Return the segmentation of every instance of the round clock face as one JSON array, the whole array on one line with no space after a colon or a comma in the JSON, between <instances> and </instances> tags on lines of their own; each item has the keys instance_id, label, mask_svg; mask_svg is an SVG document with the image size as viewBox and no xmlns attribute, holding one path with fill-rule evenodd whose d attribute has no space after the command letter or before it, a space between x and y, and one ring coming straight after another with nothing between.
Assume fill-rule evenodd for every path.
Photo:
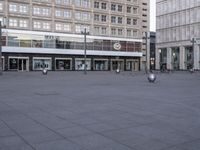
<instances>
[{"instance_id":1,"label":"round clock face","mask_svg":"<svg viewBox=\"0 0 200 150\"><path fill-rule=\"evenodd\" d=\"M113 46L115 50L120 50L121 48L121 44L119 43L115 43Z\"/></svg>"}]
</instances>

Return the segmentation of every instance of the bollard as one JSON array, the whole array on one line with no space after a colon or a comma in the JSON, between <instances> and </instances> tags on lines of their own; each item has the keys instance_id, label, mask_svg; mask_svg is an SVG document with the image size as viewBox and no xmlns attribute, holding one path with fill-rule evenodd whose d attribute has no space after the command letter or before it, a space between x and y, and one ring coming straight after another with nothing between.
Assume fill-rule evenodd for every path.
<instances>
[{"instance_id":1,"label":"bollard","mask_svg":"<svg viewBox=\"0 0 200 150\"><path fill-rule=\"evenodd\" d=\"M156 79L156 75L152 73L149 73L148 76L148 80L150 83L154 83Z\"/></svg>"}]
</instances>

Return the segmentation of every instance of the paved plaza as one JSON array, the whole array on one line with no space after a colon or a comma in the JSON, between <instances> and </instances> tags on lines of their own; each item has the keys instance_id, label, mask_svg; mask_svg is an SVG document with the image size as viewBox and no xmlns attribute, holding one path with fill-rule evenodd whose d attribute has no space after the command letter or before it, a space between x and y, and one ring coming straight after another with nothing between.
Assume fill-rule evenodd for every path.
<instances>
[{"instance_id":1,"label":"paved plaza","mask_svg":"<svg viewBox=\"0 0 200 150\"><path fill-rule=\"evenodd\" d=\"M148 83L145 73L139 73L123 72L119 75L112 72L90 72L86 75L81 72L49 72L46 76L41 74L41 72L5 72L0 78L0 150L200 150L200 73L191 74L187 72L179 72L167 74L157 74L157 78L156 83Z\"/></svg>"}]
</instances>

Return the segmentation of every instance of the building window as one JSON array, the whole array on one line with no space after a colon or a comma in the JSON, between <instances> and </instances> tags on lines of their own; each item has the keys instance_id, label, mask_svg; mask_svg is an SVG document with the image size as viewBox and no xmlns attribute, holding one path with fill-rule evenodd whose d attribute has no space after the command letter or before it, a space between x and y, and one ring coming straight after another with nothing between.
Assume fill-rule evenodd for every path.
<instances>
[{"instance_id":1,"label":"building window","mask_svg":"<svg viewBox=\"0 0 200 150\"><path fill-rule=\"evenodd\" d=\"M111 35L116 35L116 28L111 28Z\"/></svg>"},{"instance_id":2,"label":"building window","mask_svg":"<svg viewBox=\"0 0 200 150\"><path fill-rule=\"evenodd\" d=\"M94 33L95 35L99 35L100 33L100 27L94 27Z\"/></svg>"},{"instance_id":3,"label":"building window","mask_svg":"<svg viewBox=\"0 0 200 150\"><path fill-rule=\"evenodd\" d=\"M17 27L18 26L18 22L17 19L9 19L9 26L12 27Z\"/></svg>"},{"instance_id":4,"label":"building window","mask_svg":"<svg viewBox=\"0 0 200 150\"><path fill-rule=\"evenodd\" d=\"M111 23L116 23L116 17L115 16L111 16Z\"/></svg>"},{"instance_id":5,"label":"building window","mask_svg":"<svg viewBox=\"0 0 200 150\"><path fill-rule=\"evenodd\" d=\"M42 8L42 15L49 16L50 14L50 10L47 8Z\"/></svg>"},{"instance_id":6,"label":"building window","mask_svg":"<svg viewBox=\"0 0 200 150\"><path fill-rule=\"evenodd\" d=\"M131 25L131 18L127 18L127 24L130 25Z\"/></svg>"},{"instance_id":7,"label":"building window","mask_svg":"<svg viewBox=\"0 0 200 150\"><path fill-rule=\"evenodd\" d=\"M12 12L17 12L17 5L15 4L10 4L9 7L9 11Z\"/></svg>"},{"instance_id":8,"label":"building window","mask_svg":"<svg viewBox=\"0 0 200 150\"><path fill-rule=\"evenodd\" d=\"M101 32L102 35L106 35L107 33L107 28L106 27L102 27Z\"/></svg>"},{"instance_id":9,"label":"building window","mask_svg":"<svg viewBox=\"0 0 200 150\"><path fill-rule=\"evenodd\" d=\"M75 5L79 7L89 8L90 6L90 0L75 0Z\"/></svg>"},{"instance_id":10,"label":"building window","mask_svg":"<svg viewBox=\"0 0 200 150\"><path fill-rule=\"evenodd\" d=\"M111 9L112 11L116 11L116 4L111 4Z\"/></svg>"},{"instance_id":11,"label":"building window","mask_svg":"<svg viewBox=\"0 0 200 150\"><path fill-rule=\"evenodd\" d=\"M56 10L55 13L56 18L57 17L61 17L62 15L62 14L61 10Z\"/></svg>"},{"instance_id":12,"label":"building window","mask_svg":"<svg viewBox=\"0 0 200 150\"><path fill-rule=\"evenodd\" d=\"M85 28L88 33L90 30L89 26L83 25L76 25L75 28L76 33L82 33L80 32L84 31Z\"/></svg>"},{"instance_id":13,"label":"building window","mask_svg":"<svg viewBox=\"0 0 200 150\"><path fill-rule=\"evenodd\" d=\"M107 20L107 16L106 15L102 15L101 18L101 19L102 22L106 22Z\"/></svg>"},{"instance_id":14,"label":"building window","mask_svg":"<svg viewBox=\"0 0 200 150\"><path fill-rule=\"evenodd\" d=\"M26 20L19 20L19 27L26 28L28 27L28 21Z\"/></svg>"},{"instance_id":15,"label":"building window","mask_svg":"<svg viewBox=\"0 0 200 150\"><path fill-rule=\"evenodd\" d=\"M33 10L33 14L38 15L40 14L40 8L36 7L34 7Z\"/></svg>"},{"instance_id":16,"label":"building window","mask_svg":"<svg viewBox=\"0 0 200 150\"><path fill-rule=\"evenodd\" d=\"M122 24L123 20L122 17L118 17L118 23L121 24Z\"/></svg>"},{"instance_id":17,"label":"building window","mask_svg":"<svg viewBox=\"0 0 200 150\"><path fill-rule=\"evenodd\" d=\"M64 18L70 18L71 16L71 12L66 10L65 10L63 14L64 16Z\"/></svg>"},{"instance_id":18,"label":"building window","mask_svg":"<svg viewBox=\"0 0 200 150\"><path fill-rule=\"evenodd\" d=\"M71 59L60 58L56 58L55 60L56 66L56 70L71 70L71 66L72 68L71 63Z\"/></svg>"},{"instance_id":19,"label":"building window","mask_svg":"<svg viewBox=\"0 0 200 150\"><path fill-rule=\"evenodd\" d=\"M107 4L105 3L101 3L101 9L107 9Z\"/></svg>"},{"instance_id":20,"label":"building window","mask_svg":"<svg viewBox=\"0 0 200 150\"><path fill-rule=\"evenodd\" d=\"M94 21L99 21L100 15L98 14L94 14Z\"/></svg>"},{"instance_id":21,"label":"building window","mask_svg":"<svg viewBox=\"0 0 200 150\"><path fill-rule=\"evenodd\" d=\"M71 30L71 25L67 24L64 24L63 26L63 30L67 32L70 32Z\"/></svg>"},{"instance_id":22,"label":"building window","mask_svg":"<svg viewBox=\"0 0 200 150\"><path fill-rule=\"evenodd\" d=\"M36 29L41 29L41 22L38 21L34 21L33 27Z\"/></svg>"},{"instance_id":23,"label":"building window","mask_svg":"<svg viewBox=\"0 0 200 150\"><path fill-rule=\"evenodd\" d=\"M132 36L132 31L129 29L127 29L127 36L130 37Z\"/></svg>"},{"instance_id":24,"label":"building window","mask_svg":"<svg viewBox=\"0 0 200 150\"><path fill-rule=\"evenodd\" d=\"M58 31L61 31L62 29L62 25L60 24L56 24L55 28L56 27L55 29Z\"/></svg>"},{"instance_id":25,"label":"building window","mask_svg":"<svg viewBox=\"0 0 200 150\"><path fill-rule=\"evenodd\" d=\"M19 12L22 13L27 13L28 11L28 7L23 5L19 6Z\"/></svg>"},{"instance_id":26,"label":"building window","mask_svg":"<svg viewBox=\"0 0 200 150\"><path fill-rule=\"evenodd\" d=\"M3 4L4 3L0 2L0 11L3 11Z\"/></svg>"},{"instance_id":27,"label":"building window","mask_svg":"<svg viewBox=\"0 0 200 150\"><path fill-rule=\"evenodd\" d=\"M138 14L138 8L134 7L133 8L133 14Z\"/></svg>"},{"instance_id":28,"label":"building window","mask_svg":"<svg viewBox=\"0 0 200 150\"><path fill-rule=\"evenodd\" d=\"M123 35L123 29L118 29L118 35L121 36Z\"/></svg>"},{"instance_id":29,"label":"building window","mask_svg":"<svg viewBox=\"0 0 200 150\"><path fill-rule=\"evenodd\" d=\"M86 63L84 61L84 59L76 59L75 62L75 70L84 70L85 66L85 64L86 64L86 70L91 70L91 60L89 59L86 60Z\"/></svg>"},{"instance_id":30,"label":"building window","mask_svg":"<svg viewBox=\"0 0 200 150\"><path fill-rule=\"evenodd\" d=\"M121 12L122 12L123 7L121 6L123 5L118 5L118 11Z\"/></svg>"},{"instance_id":31,"label":"building window","mask_svg":"<svg viewBox=\"0 0 200 150\"><path fill-rule=\"evenodd\" d=\"M86 12L76 12L75 15L75 17L77 20L88 21L90 20L90 14Z\"/></svg>"},{"instance_id":32,"label":"building window","mask_svg":"<svg viewBox=\"0 0 200 150\"><path fill-rule=\"evenodd\" d=\"M131 6L127 6L127 13L131 13Z\"/></svg>"},{"instance_id":33,"label":"building window","mask_svg":"<svg viewBox=\"0 0 200 150\"><path fill-rule=\"evenodd\" d=\"M99 2L94 2L94 8L99 8Z\"/></svg>"},{"instance_id":34,"label":"building window","mask_svg":"<svg viewBox=\"0 0 200 150\"><path fill-rule=\"evenodd\" d=\"M56 4L63 5L61 4L68 5L69 5L71 1L69 0L56 0L56 2L55 0Z\"/></svg>"},{"instance_id":35,"label":"building window","mask_svg":"<svg viewBox=\"0 0 200 150\"><path fill-rule=\"evenodd\" d=\"M50 23L47 22L43 22L43 29L48 30L50 30Z\"/></svg>"},{"instance_id":36,"label":"building window","mask_svg":"<svg viewBox=\"0 0 200 150\"><path fill-rule=\"evenodd\" d=\"M133 19L133 25L137 25L137 19Z\"/></svg>"},{"instance_id":37,"label":"building window","mask_svg":"<svg viewBox=\"0 0 200 150\"><path fill-rule=\"evenodd\" d=\"M51 70L52 66L52 63L50 58L33 58L33 70L41 70L45 68L46 69Z\"/></svg>"},{"instance_id":38,"label":"building window","mask_svg":"<svg viewBox=\"0 0 200 150\"><path fill-rule=\"evenodd\" d=\"M133 30L133 37L137 37L138 35L138 31L137 30Z\"/></svg>"}]
</instances>

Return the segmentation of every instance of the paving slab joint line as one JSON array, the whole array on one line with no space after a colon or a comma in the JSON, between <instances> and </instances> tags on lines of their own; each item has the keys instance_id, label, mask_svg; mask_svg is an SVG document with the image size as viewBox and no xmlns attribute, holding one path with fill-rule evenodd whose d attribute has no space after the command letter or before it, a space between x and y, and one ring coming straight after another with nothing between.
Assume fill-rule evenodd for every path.
<instances>
[{"instance_id":1,"label":"paving slab joint line","mask_svg":"<svg viewBox=\"0 0 200 150\"><path fill-rule=\"evenodd\" d=\"M36 150L35 147L34 147L27 141L25 140L27 139L25 139L16 131L9 126L4 120L0 119L8 128L12 131L23 141L28 145L34 150Z\"/></svg>"},{"instance_id":2,"label":"paving slab joint line","mask_svg":"<svg viewBox=\"0 0 200 150\"><path fill-rule=\"evenodd\" d=\"M78 144L73 141L67 138L58 132L56 132L56 131L41 123L29 116L23 113L18 110L17 110L11 106L5 103L5 105L6 105L14 110L15 110L21 114L22 114L27 117L29 118L33 121L42 126L48 129L54 133L60 136L64 139L71 142L76 145ZM30 146L32 146L30 147L34 150L38 150L36 148L29 143L27 142L29 141L27 141L14 130L11 128L10 128L8 124L2 120L0 120L4 122L6 126L10 129L18 136L27 144Z\"/></svg>"},{"instance_id":3,"label":"paving slab joint line","mask_svg":"<svg viewBox=\"0 0 200 150\"><path fill-rule=\"evenodd\" d=\"M165 148L159 150L168 150L170 148L176 147L184 144L191 143L195 141L199 141L200 139L199 137L198 139L196 139L184 142L178 144L172 145L166 148ZM184 150L184 149L183 148L183 150Z\"/></svg>"}]
</instances>

